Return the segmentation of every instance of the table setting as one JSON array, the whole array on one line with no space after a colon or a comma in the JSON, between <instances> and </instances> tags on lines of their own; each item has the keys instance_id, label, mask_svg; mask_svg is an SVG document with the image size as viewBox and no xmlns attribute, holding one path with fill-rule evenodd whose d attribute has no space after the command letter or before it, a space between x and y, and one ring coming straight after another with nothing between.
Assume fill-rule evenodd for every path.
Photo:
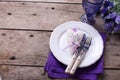
<instances>
[{"instance_id":1,"label":"table setting","mask_svg":"<svg viewBox=\"0 0 120 80\"><path fill-rule=\"evenodd\" d=\"M49 53L47 61L45 67L45 72L47 72L49 77L54 78L74 78L72 79L76 78L82 80L88 79L93 80L97 80L97 74L103 73L103 53L106 35L105 33L98 33L94 28L89 25L85 23L83 23L79 21L71 21L62 24L55 29L52 33L50 39L50 49L51 49ZM85 54L84 52L84 59L81 58L83 57L79 55L82 54L83 47L82 50L80 52L78 51L80 54L77 53L78 55L76 61L72 61L74 62L74 66L72 62L72 67L71 72L67 71L67 66L69 69L69 66L73 59L74 54L72 53L77 49L79 49L79 47L75 48L73 51L74 47L72 47L73 48L71 52L71 47L71 46L68 46L69 44L66 38L68 29L78 29L78 28L84 32L89 38L90 35L92 40L90 46L89 44L88 52L87 50ZM81 39L81 44L84 41L84 44L82 45L86 45L85 44L84 38L83 41ZM83 60L80 62L77 61L79 58ZM94 32L89 32L92 30ZM87 27L82 27L85 26ZM77 67L76 65L77 63ZM75 71L72 71L73 70Z\"/></svg>"},{"instance_id":2,"label":"table setting","mask_svg":"<svg viewBox=\"0 0 120 80\"><path fill-rule=\"evenodd\" d=\"M117 25L114 27L110 25L107 25L108 19L114 18L109 15L114 13L110 13L110 14L104 12L105 7L106 9L106 4L113 4L107 0L104 1L102 0L96 1L98 0L83 0L82 3L83 7L86 13L81 16L81 21L69 21L61 24L54 29L51 35L49 43L50 49L49 53L48 54L48 58L46 62L44 70L48 75L50 78L65 79L72 78L70 79L87 80L98 80L98 75L104 73L104 51L106 39L106 33L98 32L93 26L95 23L95 16L99 13L101 12L101 16L105 21L105 26L104 26L107 32L108 33L112 33L119 30L119 24L120 22L118 18L119 15L114 16L115 20L114 25ZM109 26L109 30L108 28Z\"/></svg>"}]
</instances>

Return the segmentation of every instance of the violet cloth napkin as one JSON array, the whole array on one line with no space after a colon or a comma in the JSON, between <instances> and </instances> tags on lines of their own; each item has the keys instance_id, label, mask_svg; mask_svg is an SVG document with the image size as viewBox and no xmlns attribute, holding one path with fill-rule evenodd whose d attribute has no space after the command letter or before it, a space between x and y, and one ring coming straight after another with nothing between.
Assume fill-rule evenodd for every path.
<instances>
[{"instance_id":1,"label":"violet cloth napkin","mask_svg":"<svg viewBox=\"0 0 120 80\"><path fill-rule=\"evenodd\" d=\"M103 65L104 61L103 58L103 54L101 57L97 62L90 66L83 68L78 68L74 75L70 75L65 73L65 70L67 66L58 61L54 56L50 50L48 57L44 70L46 71L44 72L47 72L49 77L52 78L58 78L56 79L60 78L58 79L62 78L61 79L65 78L69 78L81 80L97 80L97 75L103 73ZM106 34L104 33L100 33L104 42L105 45Z\"/></svg>"}]
</instances>

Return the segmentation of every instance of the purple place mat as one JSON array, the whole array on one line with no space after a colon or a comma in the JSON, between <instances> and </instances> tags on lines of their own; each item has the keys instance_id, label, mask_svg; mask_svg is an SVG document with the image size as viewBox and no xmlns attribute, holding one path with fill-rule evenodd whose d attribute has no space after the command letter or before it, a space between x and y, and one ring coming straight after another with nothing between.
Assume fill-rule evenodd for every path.
<instances>
[{"instance_id":1,"label":"purple place mat","mask_svg":"<svg viewBox=\"0 0 120 80\"><path fill-rule=\"evenodd\" d=\"M97 80L97 75L103 73L104 66L103 65L104 61L103 58L103 54L101 57L97 62L90 66L83 68L78 68L74 75L70 75L65 73L65 70L67 66L60 62L56 59L51 51L50 50L48 57L44 70L46 71L44 72L47 72L49 77L51 78L55 78L59 79L57 78L62 79L69 78L83 80ZM106 38L106 34L104 33L100 33L104 42L104 46L105 44Z\"/></svg>"}]
</instances>

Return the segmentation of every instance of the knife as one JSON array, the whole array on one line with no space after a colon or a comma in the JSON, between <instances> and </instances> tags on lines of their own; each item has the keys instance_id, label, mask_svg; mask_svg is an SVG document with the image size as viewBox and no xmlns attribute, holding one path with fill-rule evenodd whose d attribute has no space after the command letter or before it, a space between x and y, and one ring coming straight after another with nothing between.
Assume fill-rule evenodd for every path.
<instances>
[{"instance_id":1,"label":"knife","mask_svg":"<svg viewBox=\"0 0 120 80\"><path fill-rule=\"evenodd\" d=\"M86 35L84 33L81 43L80 41L80 46L78 47L77 48L73 54L72 59L73 60L69 63L71 64L68 64L67 69L66 67L65 73L70 73L71 69L72 69L73 65L76 60L78 56L79 54L80 56L80 52L82 49L86 40Z\"/></svg>"}]
</instances>

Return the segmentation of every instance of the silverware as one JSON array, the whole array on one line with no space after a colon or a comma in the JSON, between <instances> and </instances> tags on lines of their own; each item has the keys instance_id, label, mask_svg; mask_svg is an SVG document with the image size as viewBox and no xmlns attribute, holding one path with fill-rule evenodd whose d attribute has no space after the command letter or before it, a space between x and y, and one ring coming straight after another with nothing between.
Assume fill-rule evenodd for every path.
<instances>
[{"instance_id":1,"label":"silverware","mask_svg":"<svg viewBox=\"0 0 120 80\"><path fill-rule=\"evenodd\" d=\"M73 65L77 58L79 54L82 49L86 39L86 35L84 33L81 43L80 41L80 46L76 49L74 53L73 52L72 60L68 66L67 67L65 71L65 73L70 73L71 68L72 70Z\"/></svg>"},{"instance_id":2,"label":"silverware","mask_svg":"<svg viewBox=\"0 0 120 80\"><path fill-rule=\"evenodd\" d=\"M87 38L84 45L82 50L81 51L74 64L70 72L70 74L74 74L77 68L80 64L84 58L85 55L89 48L91 44L92 38L91 37L87 37Z\"/></svg>"}]
</instances>

